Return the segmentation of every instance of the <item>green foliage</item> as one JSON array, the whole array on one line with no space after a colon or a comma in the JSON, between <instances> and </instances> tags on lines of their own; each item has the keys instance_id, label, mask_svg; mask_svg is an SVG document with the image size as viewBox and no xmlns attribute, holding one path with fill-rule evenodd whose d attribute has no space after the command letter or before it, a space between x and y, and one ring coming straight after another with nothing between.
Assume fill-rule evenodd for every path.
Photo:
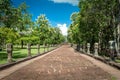
<instances>
[{"instance_id":1,"label":"green foliage","mask_svg":"<svg viewBox=\"0 0 120 80\"><path fill-rule=\"evenodd\" d=\"M80 44L81 39L80 38L81 34L79 30L79 24L78 22L79 20L78 21L79 17L78 18L79 14L76 12L72 14L71 17L72 23L69 28L68 33L68 41L72 43Z\"/></svg>"},{"instance_id":2,"label":"green foliage","mask_svg":"<svg viewBox=\"0 0 120 80\"><path fill-rule=\"evenodd\" d=\"M117 78L113 76L112 75L112 80L117 80Z\"/></svg>"},{"instance_id":3,"label":"green foliage","mask_svg":"<svg viewBox=\"0 0 120 80\"><path fill-rule=\"evenodd\" d=\"M8 21L10 21L12 14L12 10L11 1L9 0L0 0L0 24L1 22L0 27L2 25L3 26L4 25L9 27L10 25L9 26L10 22Z\"/></svg>"},{"instance_id":4,"label":"green foliage","mask_svg":"<svg viewBox=\"0 0 120 80\"><path fill-rule=\"evenodd\" d=\"M37 24L37 28L39 31L39 35L40 41L43 43L41 44L46 44L48 40L47 41L49 29L49 25L47 17L44 15L40 15L37 20L36 22Z\"/></svg>"},{"instance_id":5,"label":"green foliage","mask_svg":"<svg viewBox=\"0 0 120 80\"><path fill-rule=\"evenodd\" d=\"M60 31L61 30L51 27L51 25L49 23L49 21L45 15L41 14L38 18L36 22L32 22L32 17L27 10L28 6L24 2L19 5L18 7L14 7L12 4L11 0L0 0L0 42L1 40L0 46L0 50L6 43L21 44L21 48L23 48L23 44L24 45L28 43L35 44L57 44L62 42L63 40L63 36Z\"/></svg>"},{"instance_id":6,"label":"green foliage","mask_svg":"<svg viewBox=\"0 0 120 80\"><path fill-rule=\"evenodd\" d=\"M38 34L40 42L40 43L45 44L57 44L63 42L63 36L60 31L60 29L56 27L56 28L51 27L48 20L46 16L42 14L43 15L38 16L38 18L36 22L36 27L37 25L36 31L37 29L36 33L38 30Z\"/></svg>"},{"instance_id":7,"label":"green foliage","mask_svg":"<svg viewBox=\"0 0 120 80\"><path fill-rule=\"evenodd\" d=\"M85 44L89 42L90 44L91 42L91 47L93 47L95 42L99 42L100 46L98 46L102 49L103 48L107 48L109 40L113 40L115 39L114 35L114 31L116 28L118 23L117 19L118 21L119 11L119 4L118 0L106 0L108 1L102 0L91 0L93 1L87 0L80 0L79 5L80 10L79 13L76 13L76 12L71 15L71 18L72 22L69 29L68 34L68 39L70 42L79 44L80 42L80 44L84 43Z\"/></svg>"},{"instance_id":8,"label":"green foliage","mask_svg":"<svg viewBox=\"0 0 120 80\"><path fill-rule=\"evenodd\" d=\"M1 27L0 30L0 41L3 42L4 41L6 43L14 43L19 36L19 34L12 29L8 28Z\"/></svg>"}]
</instances>

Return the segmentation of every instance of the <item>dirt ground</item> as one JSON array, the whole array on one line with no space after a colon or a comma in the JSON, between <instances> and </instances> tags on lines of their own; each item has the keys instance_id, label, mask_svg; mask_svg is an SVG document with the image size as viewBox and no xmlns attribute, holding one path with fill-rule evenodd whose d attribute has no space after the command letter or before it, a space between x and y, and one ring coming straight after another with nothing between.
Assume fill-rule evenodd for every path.
<instances>
[{"instance_id":1,"label":"dirt ground","mask_svg":"<svg viewBox=\"0 0 120 80\"><path fill-rule=\"evenodd\" d=\"M18 70L2 79L0 80L112 80L112 76L108 73L103 70L95 65L90 61L81 56L77 53L68 45L65 45L63 46L57 50L40 59L37 60Z\"/></svg>"}]
</instances>

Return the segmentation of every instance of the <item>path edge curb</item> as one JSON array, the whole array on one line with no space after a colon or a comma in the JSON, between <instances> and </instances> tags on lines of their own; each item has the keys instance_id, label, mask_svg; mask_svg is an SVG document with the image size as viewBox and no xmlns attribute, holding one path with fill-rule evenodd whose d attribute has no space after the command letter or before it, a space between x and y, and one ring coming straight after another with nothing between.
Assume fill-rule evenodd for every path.
<instances>
[{"instance_id":1,"label":"path edge curb","mask_svg":"<svg viewBox=\"0 0 120 80\"><path fill-rule=\"evenodd\" d=\"M108 61L105 59L99 56L95 56L91 54L87 54L87 53L81 51L77 51L77 50L73 48L75 50L81 54L83 54L91 57L104 63L111 66L112 67L116 68L116 69L120 70L120 65L112 61Z\"/></svg>"}]
</instances>

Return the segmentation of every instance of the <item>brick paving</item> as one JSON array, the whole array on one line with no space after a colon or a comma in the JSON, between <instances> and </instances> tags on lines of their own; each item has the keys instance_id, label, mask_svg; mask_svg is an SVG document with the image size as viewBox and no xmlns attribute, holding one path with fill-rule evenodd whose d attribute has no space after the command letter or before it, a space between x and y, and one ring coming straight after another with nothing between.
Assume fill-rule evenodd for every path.
<instances>
[{"instance_id":1,"label":"brick paving","mask_svg":"<svg viewBox=\"0 0 120 80\"><path fill-rule=\"evenodd\" d=\"M80 56L80 54L75 52L69 45L63 45L62 47L43 57L23 67L18 70L7 76L0 80L112 80L112 76L111 75L100 68L98 67L90 61L88 60L84 57Z\"/></svg>"}]
</instances>

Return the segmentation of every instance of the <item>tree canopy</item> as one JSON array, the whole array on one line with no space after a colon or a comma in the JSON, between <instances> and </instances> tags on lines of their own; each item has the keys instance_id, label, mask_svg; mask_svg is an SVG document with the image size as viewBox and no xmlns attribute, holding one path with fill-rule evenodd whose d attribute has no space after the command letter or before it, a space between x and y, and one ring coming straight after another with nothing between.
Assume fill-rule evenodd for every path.
<instances>
[{"instance_id":1,"label":"tree canopy","mask_svg":"<svg viewBox=\"0 0 120 80\"><path fill-rule=\"evenodd\" d=\"M21 44L21 48L23 48L23 44L24 45L28 43L35 44L58 44L64 41L64 38L59 28L54 27L50 27L53 26L49 24L49 21L45 15L41 14L40 14L38 18L34 23L32 20L32 15L26 10L29 8L26 4L25 2L21 3L18 7L15 7L11 4L13 4L11 0L0 0L0 39L1 43L0 44L0 48L3 47L6 43Z\"/></svg>"},{"instance_id":2,"label":"tree canopy","mask_svg":"<svg viewBox=\"0 0 120 80\"><path fill-rule=\"evenodd\" d=\"M116 35L115 37L116 32L117 24L118 26L119 10L119 0L105 0L107 1L103 0L80 0L79 3L78 8L79 6L80 10L78 13L73 13L71 16L72 23L71 24L69 28L68 35L68 40L71 42L79 44L84 44L91 43L92 48L93 47L95 42L98 42L100 46L98 47L103 48L108 48L108 43L111 39L112 40L116 41Z\"/></svg>"}]
</instances>

